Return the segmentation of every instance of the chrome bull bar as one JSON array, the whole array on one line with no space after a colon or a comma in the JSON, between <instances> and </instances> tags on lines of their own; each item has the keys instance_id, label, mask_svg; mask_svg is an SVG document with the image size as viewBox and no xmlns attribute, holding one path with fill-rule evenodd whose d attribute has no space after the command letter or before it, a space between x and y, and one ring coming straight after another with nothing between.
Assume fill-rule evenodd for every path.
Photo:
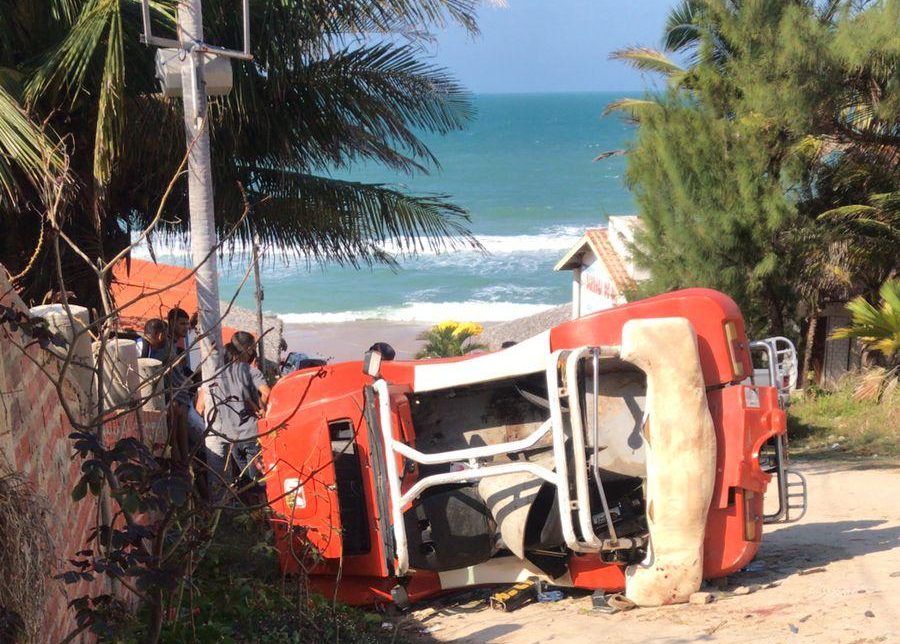
<instances>
[{"instance_id":1,"label":"chrome bull bar","mask_svg":"<svg viewBox=\"0 0 900 644\"><path fill-rule=\"evenodd\" d=\"M786 457L787 453L786 436L775 436L774 465L767 470L776 477L778 496L778 507L775 512L763 515L764 523L792 523L800 520L805 516L808 504L807 484L805 478L800 472L786 467Z\"/></svg>"},{"instance_id":2,"label":"chrome bull bar","mask_svg":"<svg viewBox=\"0 0 900 644\"><path fill-rule=\"evenodd\" d=\"M776 477L778 496L778 508L775 512L763 515L764 524L797 522L804 517L807 510L808 500L806 479L800 472L786 467L787 461L787 435L774 436L773 465L766 470ZM768 360L769 383L779 390L779 404L782 408L786 407L791 385L791 381L785 386L782 370L782 355L789 354L788 360L796 363L796 355L792 343L785 338L778 337L750 343L750 351L766 352ZM777 340L789 345L787 350L778 350ZM793 385L796 381L796 375L793 375Z\"/></svg>"}]
</instances>

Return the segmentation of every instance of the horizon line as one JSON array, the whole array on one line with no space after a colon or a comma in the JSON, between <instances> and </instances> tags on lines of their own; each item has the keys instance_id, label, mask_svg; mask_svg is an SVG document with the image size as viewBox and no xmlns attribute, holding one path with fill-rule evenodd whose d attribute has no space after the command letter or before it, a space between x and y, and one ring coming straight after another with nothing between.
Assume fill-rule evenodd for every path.
<instances>
[{"instance_id":1,"label":"horizon line","mask_svg":"<svg viewBox=\"0 0 900 644\"><path fill-rule=\"evenodd\" d=\"M568 90L523 90L507 91L499 90L481 91L466 89L470 94L477 95L536 95L559 94L590 94L613 93L641 93L649 90L644 89L590 89Z\"/></svg>"}]
</instances>

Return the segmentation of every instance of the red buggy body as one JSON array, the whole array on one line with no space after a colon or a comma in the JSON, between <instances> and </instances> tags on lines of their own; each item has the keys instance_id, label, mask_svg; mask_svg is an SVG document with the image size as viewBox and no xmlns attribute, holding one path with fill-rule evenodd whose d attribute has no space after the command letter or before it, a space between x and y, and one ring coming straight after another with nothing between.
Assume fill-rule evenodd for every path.
<instances>
[{"instance_id":1,"label":"red buggy body","mask_svg":"<svg viewBox=\"0 0 900 644\"><path fill-rule=\"evenodd\" d=\"M457 587L516 582L537 575L557 585L618 592L644 573L662 581L661 563L676 561L684 577L661 595L638 603L684 602L684 594L703 579L729 575L749 563L759 547L764 522L788 520L793 496L788 494L790 472L784 469L786 416L779 404L779 388L752 383L751 350L766 351L775 384L780 356L748 341L740 311L731 299L715 291L692 288L584 316L501 351L443 360L342 363L295 372L273 386L267 417L260 424L263 461L282 567L290 573L308 567L313 588L353 604L417 600ZM773 475L778 479L779 512L764 517L764 494Z\"/></svg>"}]
</instances>

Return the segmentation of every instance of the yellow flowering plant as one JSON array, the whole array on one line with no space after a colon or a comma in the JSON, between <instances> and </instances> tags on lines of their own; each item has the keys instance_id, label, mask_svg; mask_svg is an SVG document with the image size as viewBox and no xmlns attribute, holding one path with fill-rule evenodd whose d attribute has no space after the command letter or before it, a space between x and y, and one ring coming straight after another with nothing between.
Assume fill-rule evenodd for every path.
<instances>
[{"instance_id":1,"label":"yellow flowering plant","mask_svg":"<svg viewBox=\"0 0 900 644\"><path fill-rule=\"evenodd\" d=\"M418 339L422 340L426 343L416 355L417 358L428 358L462 356L472 351L487 349L486 345L469 341L483 332L483 326L474 322L459 322L451 320L447 320L434 325L427 331L421 334Z\"/></svg>"}]
</instances>

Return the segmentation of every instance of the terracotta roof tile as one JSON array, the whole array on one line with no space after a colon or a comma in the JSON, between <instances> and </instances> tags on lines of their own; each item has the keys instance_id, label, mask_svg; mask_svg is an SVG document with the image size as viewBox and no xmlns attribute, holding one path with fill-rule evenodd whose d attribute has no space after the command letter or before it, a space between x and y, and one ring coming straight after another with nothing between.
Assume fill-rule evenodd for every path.
<instances>
[{"instance_id":1,"label":"terracotta roof tile","mask_svg":"<svg viewBox=\"0 0 900 644\"><path fill-rule=\"evenodd\" d=\"M587 240L598 259L602 261L609 272L612 280L618 291L622 293L635 287L635 282L629 275L622 259L612 246L608 238L609 232L607 227L588 229L585 234Z\"/></svg>"}]
</instances>

